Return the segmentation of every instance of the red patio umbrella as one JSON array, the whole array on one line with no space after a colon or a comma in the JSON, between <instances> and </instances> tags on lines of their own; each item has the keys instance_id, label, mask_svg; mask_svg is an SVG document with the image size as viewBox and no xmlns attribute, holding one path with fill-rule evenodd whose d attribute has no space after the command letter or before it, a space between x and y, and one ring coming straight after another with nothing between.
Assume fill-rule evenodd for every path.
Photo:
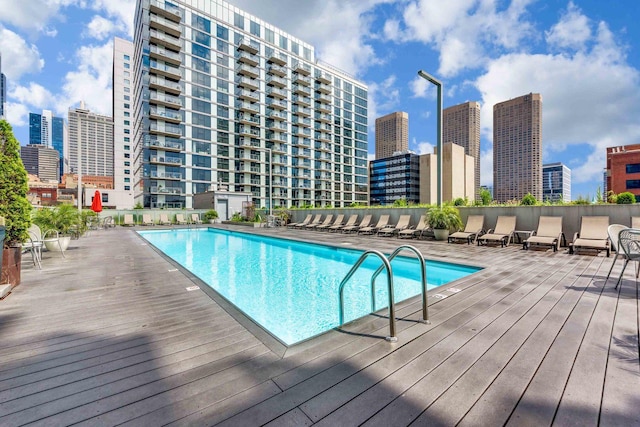
<instances>
[{"instance_id":1,"label":"red patio umbrella","mask_svg":"<svg viewBox=\"0 0 640 427\"><path fill-rule=\"evenodd\" d=\"M96 189L93 199L92 203L91 208L94 212L98 213L102 211L102 207L101 196L100 192Z\"/></svg>"}]
</instances>

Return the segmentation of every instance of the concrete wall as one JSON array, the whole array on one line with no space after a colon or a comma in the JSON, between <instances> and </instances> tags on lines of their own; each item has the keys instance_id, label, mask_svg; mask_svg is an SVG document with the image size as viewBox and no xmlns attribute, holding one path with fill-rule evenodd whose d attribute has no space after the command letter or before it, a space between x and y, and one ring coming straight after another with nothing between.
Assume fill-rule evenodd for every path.
<instances>
[{"instance_id":1,"label":"concrete wall","mask_svg":"<svg viewBox=\"0 0 640 427\"><path fill-rule=\"evenodd\" d=\"M640 217L640 203L631 205L585 205L563 206L515 206L477 207L461 207L460 212L464 224L469 215L485 215L485 229L494 228L499 215L515 215L517 219L516 230L536 230L540 216L563 216L563 229L568 243L572 240L574 233L579 231L581 216L609 216L610 224L616 223L631 226L631 216ZM334 214L343 212L346 218L352 214L358 214L360 219L366 214L372 214L374 222L383 214L390 214L390 223L396 223L401 215L409 213L412 217L411 224L417 224L420 216L426 213L427 208L344 208L340 209L320 209L298 210L292 211L292 222L301 222L308 213Z\"/></svg>"}]
</instances>

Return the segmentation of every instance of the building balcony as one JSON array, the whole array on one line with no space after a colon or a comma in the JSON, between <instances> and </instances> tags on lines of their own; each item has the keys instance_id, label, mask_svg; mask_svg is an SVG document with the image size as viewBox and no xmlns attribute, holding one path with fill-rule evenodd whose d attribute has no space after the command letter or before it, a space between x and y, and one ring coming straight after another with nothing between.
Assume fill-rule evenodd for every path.
<instances>
[{"instance_id":1,"label":"building balcony","mask_svg":"<svg viewBox=\"0 0 640 427\"><path fill-rule=\"evenodd\" d=\"M260 146L260 142L258 139L249 137L239 137L237 140L237 146L246 147L258 147Z\"/></svg>"},{"instance_id":2,"label":"building balcony","mask_svg":"<svg viewBox=\"0 0 640 427\"><path fill-rule=\"evenodd\" d=\"M259 104L255 103L245 102L237 102L235 106L237 110L245 112L254 113L259 114L260 110Z\"/></svg>"},{"instance_id":3,"label":"building balcony","mask_svg":"<svg viewBox=\"0 0 640 427\"><path fill-rule=\"evenodd\" d=\"M326 162L321 162L317 169L319 171L330 173L332 171L331 164Z\"/></svg>"},{"instance_id":4,"label":"building balcony","mask_svg":"<svg viewBox=\"0 0 640 427\"><path fill-rule=\"evenodd\" d=\"M260 129L258 128L250 127L252 126L239 125L237 128L237 133L244 136L255 137L260 137Z\"/></svg>"},{"instance_id":5,"label":"building balcony","mask_svg":"<svg viewBox=\"0 0 640 427\"><path fill-rule=\"evenodd\" d=\"M274 167L272 170L272 175L288 176L288 172L286 167Z\"/></svg>"},{"instance_id":6,"label":"building balcony","mask_svg":"<svg viewBox=\"0 0 640 427\"><path fill-rule=\"evenodd\" d=\"M182 87L180 83L166 79L164 77L153 75L149 76L149 87L154 89L158 89L178 95L182 92Z\"/></svg>"},{"instance_id":7,"label":"building balcony","mask_svg":"<svg viewBox=\"0 0 640 427\"><path fill-rule=\"evenodd\" d=\"M286 142L286 135L275 136L275 131L270 138L268 135L268 139L272 140L273 141L279 141L279 143L275 143L271 145L271 149L274 154L287 154L287 148L285 144ZM282 139L277 139L277 138L281 138Z\"/></svg>"},{"instance_id":8,"label":"building balcony","mask_svg":"<svg viewBox=\"0 0 640 427\"><path fill-rule=\"evenodd\" d=\"M302 149L299 148L292 152L292 156L302 158L310 158L312 154L310 149L306 148L302 148Z\"/></svg>"},{"instance_id":9,"label":"building balcony","mask_svg":"<svg viewBox=\"0 0 640 427\"><path fill-rule=\"evenodd\" d=\"M324 132L316 132L315 137L317 140L330 143L332 140L332 135L328 133Z\"/></svg>"},{"instance_id":10,"label":"building balcony","mask_svg":"<svg viewBox=\"0 0 640 427\"><path fill-rule=\"evenodd\" d=\"M280 99L285 99L289 96L286 90L275 87L268 87L266 91L267 96L269 96Z\"/></svg>"},{"instance_id":11,"label":"building balcony","mask_svg":"<svg viewBox=\"0 0 640 427\"><path fill-rule=\"evenodd\" d=\"M292 124L304 127L309 127L311 126L311 122L310 118L302 117L295 117L295 115L292 119Z\"/></svg>"},{"instance_id":12,"label":"building balcony","mask_svg":"<svg viewBox=\"0 0 640 427\"><path fill-rule=\"evenodd\" d=\"M259 70L257 67L248 65L249 64L242 64L242 63L237 66L235 70L236 74L253 78L255 78L259 77Z\"/></svg>"},{"instance_id":13,"label":"building balcony","mask_svg":"<svg viewBox=\"0 0 640 427\"><path fill-rule=\"evenodd\" d=\"M330 125L332 122L332 118L330 114L320 113L316 113L315 116L315 120Z\"/></svg>"},{"instance_id":14,"label":"building balcony","mask_svg":"<svg viewBox=\"0 0 640 427\"><path fill-rule=\"evenodd\" d=\"M163 2L156 0L150 0L149 5L150 11L156 14L161 15L175 22L180 22L182 17L182 13L180 9L173 5Z\"/></svg>"},{"instance_id":15,"label":"building balcony","mask_svg":"<svg viewBox=\"0 0 640 427\"><path fill-rule=\"evenodd\" d=\"M259 92L246 89L238 89L235 93L236 98L239 99L246 101L253 102L259 102L260 98L260 96Z\"/></svg>"},{"instance_id":16,"label":"building balcony","mask_svg":"<svg viewBox=\"0 0 640 427\"><path fill-rule=\"evenodd\" d=\"M252 114L244 113L238 113L236 117L236 120L241 123L251 125L260 126L261 123L260 116Z\"/></svg>"},{"instance_id":17,"label":"building balcony","mask_svg":"<svg viewBox=\"0 0 640 427\"><path fill-rule=\"evenodd\" d=\"M288 106L287 101L283 100L280 100L272 98L267 98L267 104L270 108L280 110L287 110Z\"/></svg>"},{"instance_id":18,"label":"building balcony","mask_svg":"<svg viewBox=\"0 0 640 427\"><path fill-rule=\"evenodd\" d=\"M165 136L153 135L146 135L145 138L144 146L148 148L156 149L160 149L164 151L180 152L184 149L184 145L183 141L177 138L173 138Z\"/></svg>"},{"instance_id":19,"label":"building balcony","mask_svg":"<svg viewBox=\"0 0 640 427\"><path fill-rule=\"evenodd\" d=\"M151 13L150 16L150 28L153 28L161 30L176 37L180 37L181 33L181 28L180 24L173 21L162 16Z\"/></svg>"},{"instance_id":20,"label":"building balcony","mask_svg":"<svg viewBox=\"0 0 640 427\"><path fill-rule=\"evenodd\" d=\"M176 137L182 137L182 130L180 126L175 124L153 121L151 121L149 125L149 129L151 133L158 135L162 135Z\"/></svg>"},{"instance_id":21,"label":"building balcony","mask_svg":"<svg viewBox=\"0 0 640 427\"><path fill-rule=\"evenodd\" d=\"M175 37L162 31L159 31L154 29L150 29L149 33L150 39L151 44L159 44L168 47L172 48L177 51L180 51L182 46L179 37Z\"/></svg>"},{"instance_id":22,"label":"building balcony","mask_svg":"<svg viewBox=\"0 0 640 427\"><path fill-rule=\"evenodd\" d=\"M293 93L296 94L309 97L311 95L311 91L308 87L300 85L294 84L292 88Z\"/></svg>"},{"instance_id":23,"label":"building balcony","mask_svg":"<svg viewBox=\"0 0 640 427\"><path fill-rule=\"evenodd\" d=\"M150 48L150 57L158 59L176 65L180 65L182 61L181 55L177 52L172 51L167 49L162 46L154 45L150 45L149 50Z\"/></svg>"},{"instance_id":24,"label":"building balcony","mask_svg":"<svg viewBox=\"0 0 640 427\"><path fill-rule=\"evenodd\" d=\"M286 131L287 129L287 124L279 121L273 121L275 122L268 123L267 126L269 129L273 130Z\"/></svg>"},{"instance_id":25,"label":"building balcony","mask_svg":"<svg viewBox=\"0 0 640 427\"><path fill-rule=\"evenodd\" d=\"M322 123L316 122L315 129L317 131L326 131L330 133L334 132L333 131L333 128L331 124L327 123Z\"/></svg>"},{"instance_id":26,"label":"building balcony","mask_svg":"<svg viewBox=\"0 0 640 427\"><path fill-rule=\"evenodd\" d=\"M287 64L287 56L274 50L266 57L268 62L282 66L286 66Z\"/></svg>"},{"instance_id":27,"label":"building balcony","mask_svg":"<svg viewBox=\"0 0 640 427\"><path fill-rule=\"evenodd\" d=\"M308 64L298 61L298 62L294 64L293 69L294 72L307 76L311 75L311 66Z\"/></svg>"},{"instance_id":28,"label":"building balcony","mask_svg":"<svg viewBox=\"0 0 640 427\"><path fill-rule=\"evenodd\" d=\"M297 128L294 128L294 132L293 133L301 137L310 138L312 137L311 129L298 126Z\"/></svg>"},{"instance_id":29,"label":"building balcony","mask_svg":"<svg viewBox=\"0 0 640 427\"><path fill-rule=\"evenodd\" d=\"M294 106L292 112L298 116L309 117L311 116L311 110L309 107L301 106Z\"/></svg>"},{"instance_id":30,"label":"building balcony","mask_svg":"<svg viewBox=\"0 0 640 427\"><path fill-rule=\"evenodd\" d=\"M317 83L315 86L315 90L318 92L326 94L331 94L332 90L331 86L326 84L321 83Z\"/></svg>"},{"instance_id":31,"label":"building balcony","mask_svg":"<svg viewBox=\"0 0 640 427\"><path fill-rule=\"evenodd\" d=\"M331 84L332 82L332 76L325 72L324 71L316 70L315 74L315 78L318 82L326 84Z\"/></svg>"},{"instance_id":32,"label":"building balcony","mask_svg":"<svg viewBox=\"0 0 640 427\"><path fill-rule=\"evenodd\" d=\"M239 41L238 46L238 50L242 50L253 54L257 54L259 52L260 46L258 42L254 40L247 37L244 37Z\"/></svg>"},{"instance_id":33,"label":"building balcony","mask_svg":"<svg viewBox=\"0 0 640 427\"><path fill-rule=\"evenodd\" d=\"M312 82L311 78L307 76L301 74L295 73L292 79L293 83L298 84L304 86L310 86Z\"/></svg>"},{"instance_id":34,"label":"building balcony","mask_svg":"<svg viewBox=\"0 0 640 427\"><path fill-rule=\"evenodd\" d=\"M270 64L267 68L267 72L272 75L274 75L285 78L287 74L287 69L283 66L282 66L275 64Z\"/></svg>"},{"instance_id":35,"label":"building balcony","mask_svg":"<svg viewBox=\"0 0 640 427\"><path fill-rule=\"evenodd\" d=\"M332 176L330 173L326 173L320 173L316 174L316 178L317 180L330 181L332 180Z\"/></svg>"},{"instance_id":36,"label":"building balcony","mask_svg":"<svg viewBox=\"0 0 640 427\"><path fill-rule=\"evenodd\" d=\"M180 98L175 96L169 95L152 91L149 93L150 103L151 104L163 105L171 107L178 108L178 109L182 107L182 102Z\"/></svg>"},{"instance_id":37,"label":"building balcony","mask_svg":"<svg viewBox=\"0 0 640 427\"><path fill-rule=\"evenodd\" d=\"M311 147L311 142L310 138L298 137L293 137L292 140L292 144L293 146L302 147Z\"/></svg>"},{"instance_id":38,"label":"building balcony","mask_svg":"<svg viewBox=\"0 0 640 427\"><path fill-rule=\"evenodd\" d=\"M151 106L150 111L150 117L157 120L162 120L175 123L182 123L182 114L178 111L162 109L156 108L158 107Z\"/></svg>"},{"instance_id":39,"label":"building balcony","mask_svg":"<svg viewBox=\"0 0 640 427\"><path fill-rule=\"evenodd\" d=\"M321 103L316 103L315 106L316 111L320 112L321 113L331 113L331 105L327 103L319 102Z\"/></svg>"},{"instance_id":40,"label":"building balcony","mask_svg":"<svg viewBox=\"0 0 640 427\"><path fill-rule=\"evenodd\" d=\"M258 90L259 88L259 81L256 79L248 77L242 77L236 81L236 85L239 87L248 89L253 90Z\"/></svg>"},{"instance_id":41,"label":"building balcony","mask_svg":"<svg viewBox=\"0 0 640 427\"><path fill-rule=\"evenodd\" d=\"M306 96L296 95L292 97L292 102L299 105L305 106L309 106L311 105L311 101L310 97Z\"/></svg>"},{"instance_id":42,"label":"building balcony","mask_svg":"<svg viewBox=\"0 0 640 427\"><path fill-rule=\"evenodd\" d=\"M316 157L319 160L321 160L329 162L331 161L331 154L327 153L322 153Z\"/></svg>"},{"instance_id":43,"label":"building balcony","mask_svg":"<svg viewBox=\"0 0 640 427\"><path fill-rule=\"evenodd\" d=\"M157 74L178 80L182 79L182 74L179 67L154 60L150 60L149 63L151 73Z\"/></svg>"},{"instance_id":44,"label":"building balcony","mask_svg":"<svg viewBox=\"0 0 640 427\"><path fill-rule=\"evenodd\" d=\"M330 94L326 93L321 93L317 92L315 97L315 101L316 100L322 103L331 103L332 98Z\"/></svg>"},{"instance_id":45,"label":"building balcony","mask_svg":"<svg viewBox=\"0 0 640 427\"><path fill-rule=\"evenodd\" d=\"M267 132L267 139L270 141L281 143L286 143L287 141L287 135L285 132L269 131L271 132ZM285 147L285 151L286 153L286 149Z\"/></svg>"},{"instance_id":46,"label":"building balcony","mask_svg":"<svg viewBox=\"0 0 640 427\"><path fill-rule=\"evenodd\" d=\"M180 195L184 194L184 191L180 188L174 187L152 186L153 187L149 187L149 192L153 194L165 194Z\"/></svg>"},{"instance_id":47,"label":"building balcony","mask_svg":"<svg viewBox=\"0 0 640 427\"><path fill-rule=\"evenodd\" d=\"M238 51L236 54L236 59L238 62L247 64L253 66L257 66L259 63L259 57L255 54L245 51Z\"/></svg>"},{"instance_id":48,"label":"building balcony","mask_svg":"<svg viewBox=\"0 0 640 427\"><path fill-rule=\"evenodd\" d=\"M266 79L266 84L272 86L280 87L281 88L285 88L287 85L287 80L281 77L272 75L268 75Z\"/></svg>"},{"instance_id":49,"label":"building balcony","mask_svg":"<svg viewBox=\"0 0 640 427\"><path fill-rule=\"evenodd\" d=\"M269 109L267 112L267 117L272 119L275 120L281 121L285 121L288 119L287 114L286 112L277 110L273 110Z\"/></svg>"},{"instance_id":50,"label":"building balcony","mask_svg":"<svg viewBox=\"0 0 640 427\"><path fill-rule=\"evenodd\" d=\"M182 159L178 158L168 157L163 156L159 155L161 156L151 156L149 160L151 164L152 163L155 164L159 164L175 166L180 166L184 165Z\"/></svg>"},{"instance_id":51,"label":"building balcony","mask_svg":"<svg viewBox=\"0 0 640 427\"><path fill-rule=\"evenodd\" d=\"M272 158L272 164L281 166L282 165L286 165L287 163L287 156L285 155L273 155Z\"/></svg>"},{"instance_id":52,"label":"building balcony","mask_svg":"<svg viewBox=\"0 0 640 427\"><path fill-rule=\"evenodd\" d=\"M179 180L183 179L182 174L178 172L173 172L155 171L151 171L149 175L149 177L153 179L174 180Z\"/></svg>"}]
</instances>

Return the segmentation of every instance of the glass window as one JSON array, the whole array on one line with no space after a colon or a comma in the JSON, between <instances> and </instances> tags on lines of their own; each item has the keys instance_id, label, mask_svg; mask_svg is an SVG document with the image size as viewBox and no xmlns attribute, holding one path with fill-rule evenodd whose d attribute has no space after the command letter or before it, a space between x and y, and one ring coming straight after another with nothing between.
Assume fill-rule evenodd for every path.
<instances>
[{"instance_id":1,"label":"glass window","mask_svg":"<svg viewBox=\"0 0 640 427\"><path fill-rule=\"evenodd\" d=\"M126 126L130 125L130 121L128 120L124 120L124 125L128 125Z\"/></svg>"},{"instance_id":2,"label":"glass window","mask_svg":"<svg viewBox=\"0 0 640 427\"><path fill-rule=\"evenodd\" d=\"M130 134L130 130L129 129L125 129L124 132L124 134Z\"/></svg>"},{"instance_id":3,"label":"glass window","mask_svg":"<svg viewBox=\"0 0 640 427\"><path fill-rule=\"evenodd\" d=\"M244 17L241 15L235 12L234 13L234 25L239 28L242 29L244 29Z\"/></svg>"},{"instance_id":4,"label":"glass window","mask_svg":"<svg viewBox=\"0 0 640 427\"><path fill-rule=\"evenodd\" d=\"M640 189L640 180L627 180L626 183L626 188L629 189Z\"/></svg>"},{"instance_id":5,"label":"glass window","mask_svg":"<svg viewBox=\"0 0 640 427\"><path fill-rule=\"evenodd\" d=\"M192 54L201 58L210 59L210 50L207 48L196 44L192 44Z\"/></svg>"},{"instance_id":6,"label":"glass window","mask_svg":"<svg viewBox=\"0 0 640 427\"><path fill-rule=\"evenodd\" d=\"M194 141L193 143L194 151L198 153L209 154L210 154L211 150L211 144L207 142L200 142Z\"/></svg>"},{"instance_id":7,"label":"glass window","mask_svg":"<svg viewBox=\"0 0 640 427\"><path fill-rule=\"evenodd\" d=\"M288 49L288 39L285 37L281 35L280 36L280 42L279 44L280 48L284 49Z\"/></svg>"},{"instance_id":8,"label":"glass window","mask_svg":"<svg viewBox=\"0 0 640 427\"><path fill-rule=\"evenodd\" d=\"M203 112L204 113L211 114L211 104L208 102L196 99L192 99L192 109L195 111Z\"/></svg>"},{"instance_id":9,"label":"glass window","mask_svg":"<svg viewBox=\"0 0 640 427\"><path fill-rule=\"evenodd\" d=\"M229 38L229 30L225 27L222 26L218 24L217 27L217 32L216 34L218 38L229 41L228 40Z\"/></svg>"},{"instance_id":10,"label":"glass window","mask_svg":"<svg viewBox=\"0 0 640 427\"><path fill-rule=\"evenodd\" d=\"M126 183L129 183L130 182L130 178L126 177L128 178L124 178L124 182Z\"/></svg>"},{"instance_id":11,"label":"glass window","mask_svg":"<svg viewBox=\"0 0 640 427\"><path fill-rule=\"evenodd\" d=\"M130 142L130 138L128 137L124 137L124 142ZM125 149L129 149L127 147L129 146L125 146Z\"/></svg>"},{"instance_id":12,"label":"glass window","mask_svg":"<svg viewBox=\"0 0 640 427\"><path fill-rule=\"evenodd\" d=\"M211 98L211 90L209 89L193 85L192 88L192 96L198 98L210 100Z\"/></svg>"},{"instance_id":13,"label":"glass window","mask_svg":"<svg viewBox=\"0 0 640 427\"><path fill-rule=\"evenodd\" d=\"M229 79L229 69L226 68L221 66L218 66L217 69L217 77L224 79Z\"/></svg>"},{"instance_id":14,"label":"glass window","mask_svg":"<svg viewBox=\"0 0 640 427\"><path fill-rule=\"evenodd\" d=\"M265 29L265 38L267 42L274 44L275 36L273 31L269 29Z\"/></svg>"},{"instance_id":15,"label":"glass window","mask_svg":"<svg viewBox=\"0 0 640 427\"><path fill-rule=\"evenodd\" d=\"M130 88L128 87L124 87L124 92L126 93L130 93Z\"/></svg>"},{"instance_id":16,"label":"glass window","mask_svg":"<svg viewBox=\"0 0 640 427\"><path fill-rule=\"evenodd\" d=\"M192 113L192 124L195 125L209 127L211 126L211 118L209 115L205 115L196 113Z\"/></svg>"},{"instance_id":17,"label":"glass window","mask_svg":"<svg viewBox=\"0 0 640 427\"><path fill-rule=\"evenodd\" d=\"M260 25L257 23L253 21L250 21L250 33L255 36L260 37Z\"/></svg>"},{"instance_id":18,"label":"glass window","mask_svg":"<svg viewBox=\"0 0 640 427\"><path fill-rule=\"evenodd\" d=\"M223 92L228 93L229 91L229 82L219 79L217 81L217 90Z\"/></svg>"},{"instance_id":19,"label":"glass window","mask_svg":"<svg viewBox=\"0 0 640 427\"><path fill-rule=\"evenodd\" d=\"M130 162L129 161L125 161L124 163L124 167L125 166L129 167L130 166Z\"/></svg>"},{"instance_id":20,"label":"glass window","mask_svg":"<svg viewBox=\"0 0 640 427\"><path fill-rule=\"evenodd\" d=\"M228 53L229 49L228 48L228 43L222 40L217 40L216 42L216 46L217 50L224 53Z\"/></svg>"},{"instance_id":21,"label":"glass window","mask_svg":"<svg viewBox=\"0 0 640 427\"><path fill-rule=\"evenodd\" d=\"M229 109L228 107L220 106L221 105L217 106L217 115L220 117L228 118L229 116Z\"/></svg>"},{"instance_id":22,"label":"glass window","mask_svg":"<svg viewBox=\"0 0 640 427\"><path fill-rule=\"evenodd\" d=\"M636 173L640 173L640 164L627 164L626 167L626 172L627 174Z\"/></svg>"},{"instance_id":23,"label":"glass window","mask_svg":"<svg viewBox=\"0 0 640 427\"><path fill-rule=\"evenodd\" d=\"M130 69L130 64L128 63L124 63L124 68L126 69Z\"/></svg>"},{"instance_id":24,"label":"glass window","mask_svg":"<svg viewBox=\"0 0 640 427\"><path fill-rule=\"evenodd\" d=\"M128 112L124 112L124 117L130 117L130 113Z\"/></svg>"},{"instance_id":25,"label":"glass window","mask_svg":"<svg viewBox=\"0 0 640 427\"><path fill-rule=\"evenodd\" d=\"M225 93L219 92L217 94L217 100L218 104L228 105L229 103L229 95Z\"/></svg>"},{"instance_id":26,"label":"glass window","mask_svg":"<svg viewBox=\"0 0 640 427\"><path fill-rule=\"evenodd\" d=\"M130 191L130 186L124 186L124 190L129 191Z\"/></svg>"},{"instance_id":27,"label":"glass window","mask_svg":"<svg viewBox=\"0 0 640 427\"><path fill-rule=\"evenodd\" d=\"M124 104L123 104L126 109L130 108L130 104L126 103Z\"/></svg>"},{"instance_id":28,"label":"glass window","mask_svg":"<svg viewBox=\"0 0 640 427\"><path fill-rule=\"evenodd\" d=\"M210 73L210 62L194 57L192 59L192 64L195 69L206 73Z\"/></svg>"},{"instance_id":29,"label":"glass window","mask_svg":"<svg viewBox=\"0 0 640 427\"><path fill-rule=\"evenodd\" d=\"M311 61L311 50L309 48L305 47L303 49L304 58L309 61Z\"/></svg>"},{"instance_id":30,"label":"glass window","mask_svg":"<svg viewBox=\"0 0 640 427\"><path fill-rule=\"evenodd\" d=\"M199 167L211 167L211 158L206 156L192 155L192 166Z\"/></svg>"},{"instance_id":31,"label":"glass window","mask_svg":"<svg viewBox=\"0 0 640 427\"><path fill-rule=\"evenodd\" d=\"M207 33L211 33L211 21L203 17L193 14L192 15L192 26L197 29L201 31L203 31Z\"/></svg>"},{"instance_id":32,"label":"glass window","mask_svg":"<svg viewBox=\"0 0 640 427\"><path fill-rule=\"evenodd\" d=\"M124 79L124 84L126 85L130 85L130 80L128 79Z\"/></svg>"},{"instance_id":33,"label":"glass window","mask_svg":"<svg viewBox=\"0 0 640 427\"><path fill-rule=\"evenodd\" d=\"M211 140L211 130L206 128L203 128L192 126L192 137L195 139L199 139L209 141Z\"/></svg>"},{"instance_id":34,"label":"glass window","mask_svg":"<svg viewBox=\"0 0 640 427\"><path fill-rule=\"evenodd\" d=\"M229 121L225 119L218 118L217 121L217 129L225 131L228 131L229 129Z\"/></svg>"},{"instance_id":35,"label":"glass window","mask_svg":"<svg viewBox=\"0 0 640 427\"><path fill-rule=\"evenodd\" d=\"M211 171L209 170L197 169L193 169L192 172L192 177L194 180L203 181L211 181ZM204 188L201 186L197 186L198 190L196 190L196 192L201 192L206 191L206 187L209 185L204 184ZM201 191L197 191L199 190L203 190ZM209 167L211 166L206 166Z\"/></svg>"},{"instance_id":36,"label":"glass window","mask_svg":"<svg viewBox=\"0 0 640 427\"><path fill-rule=\"evenodd\" d=\"M210 87L211 85L211 78L209 75L201 73L194 71L192 71L192 82L203 86Z\"/></svg>"},{"instance_id":37,"label":"glass window","mask_svg":"<svg viewBox=\"0 0 640 427\"><path fill-rule=\"evenodd\" d=\"M124 60L128 61L130 60L130 56L125 54L124 57L123 55Z\"/></svg>"},{"instance_id":38,"label":"glass window","mask_svg":"<svg viewBox=\"0 0 640 427\"><path fill-rule=\"evenodd\" d=\"M124 145L124 150L130 150L130 146L128 145Z\"/></svg>"},{"instance_id":39,"label":"glass window","mask_svg":"<svg viewBox=\"0 0 640 427\"><path fill-rule=\"evenodd\" d=\"M130 153L125 153L124 156L124 158L129 159L130 157Z\"/></svg>"},{"instance_id":40,"label":"glass window","mask_svg":"<svg viewBox=\"0 0 640 427\"><path fill-rule=\"evenodd\" d=\"M197 30L193 30L192 33L192 39L196 42L204 45L208 47L210 47L211 40L210 36L204 33Z\"/></svg>"},{"instance_id":41,"label":"glass window","mask_svg":"<svg viewBox=\"0 0 640 427\"><path fill-rule=\"evenodd\" d=\"M128 71L124 71L124 74L122 74L126 77L129 77L130 76L130 72Z\"/></svg>"},{"instance_id":42,"label":"glass window","mask_svg":"<svg viewBox=\"0 0 640 427\"><path fill-rule=\"evenodd\" d=\"M292 40L291 45L291 49L294 54L299 55L299 44L297 42L293 42Z\"/></svg>"},{"instance_id":43,"label":"glass window","mask_svg":"<svg viewBox=\"0 0 640 427\"><path fill-rule=\"evenodd\" d=\"M229 59L226 55L218 54L217 56L216 54L218 64L223 65L228 67L229 63Z\"/></svg>"},{"instance_id":44,"label":"glass window","mask_svg":"<svg viewBox=\"0 0 640 427\"><path fill-rule=\"evenodd\" d=\"M130 175L130 170L126 169L124 170L124 174L129 175Z\"/></svg>"},{"instance_id":45,"label":"glass window","mask_svg":"<svg viewBox=\"0 0 640 427\"><path fill-rule=\"evenodd\" d=\"M130 95L124 95L124 100L129 101L130 101Z\"/></svg>"}]
</instances>

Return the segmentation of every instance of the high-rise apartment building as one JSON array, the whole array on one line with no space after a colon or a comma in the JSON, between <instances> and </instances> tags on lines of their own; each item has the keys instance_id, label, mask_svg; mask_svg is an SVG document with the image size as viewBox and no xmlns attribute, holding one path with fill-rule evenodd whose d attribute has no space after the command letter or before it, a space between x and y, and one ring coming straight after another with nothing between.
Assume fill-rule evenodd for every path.
<instances>
[{"instance_id":1,"label":"high-rise apartment building","mask_svg":"<svg viewBox=\"0 0 640 427\"><path fill-rule=\"evenodd\" d=\"M443 110L442 137L443 143L451 142L464 148L465 154L474 157L474 177L475 197L479 199L480 183L480 104L477 102L466 102L461 104L449 107Z\"/></svg>"},{"instance_id":2,"label":"high-rise apartment building","mask_svg":"<svg viewBox=\"0 0 640 427\"><path fill-rule=\"evenodd\" d=\"M542 95L531 93L494 105L493 111L493 177L494 199L499 202L506 202L512 200L519 200L529 192L538 200L542 200Z\"/></svg>"},{"instance_id":3,"label":"high-rise apartment building","mask_svg":"<svg viewBox=\"0 0 640 427\"><path fill-rule=\"evenodd\" d=\"M221 0L175 1L138 0L135 17L134 53L132 65L135 162L136 167L135 198L146 207L191 207L193 194L223 187L233 192L250 193L257 206L343 206L368 200L367 139L367 88L363 83L332 67L316 60L313 46Z\"/></svg>"},{"instance_id":4,"label":"high-rise apartment building","mask_svg":"<svg viewBox=\"0 0 640 427\"><path fill-rule=\"evenodd\" d=\"M640 143L623 146L607 147L606 176L606 183L605 192L612 191L617 194L624 192L632 192L636 197L636 201L640 201Z\"/></svg>"},{"instance_id":5,"label":"high-rise apartment building","mask_svg":"<svg viewBox=\"0 0 640 427\"><path fill-rule=\"evenodd\" d=\"M119 203L130 208L134 206L134 166L133 121L132 107L133 87L131 73L131 67L133 56L133 43L129 41L115 37L113 47L113 66L112 75L113 89L112 93L113 138L113 186L120 194Z\"/></svg>"},{"instance_id":6,"label":"high-rise apartment building","mask_svg":"<svg viewBox=\"0 0 640 427\"><path fill-rule=\"evenodd\" d=\"M543 201L548 202L571 202L571 170L565 165L559 162L542 165L543 183Z\"/></svg>"},{"instance_id":7,"label":"high-rise apartment building","mask_svg":"<svg viewBox=\"0 0 640 427\"><path fill-rule=\"evenodd\" d=\"M397 200L403 199L412 203L419 203L420 199L420 156L413 153L405 152L381 159L374 160L370 162L370 205L388 205L392 204Z\"/></svg>"},{"instance_id":8,"label":"high-rise apartment building","mask_svg":"<svg viewBox=\"0 0 640 427\"><path fill-rule=\"evenodd\" d=\"M4 118L6 113L5 109L6 103L6 91L7 81L4 73L2 73L2 59L0 53L0 119Z\"/></svg>"},{"instance_id":9,"label":"high-rise apartment building","mask_svg":"<svg viewBox=\"0 0 640 427\"><path fill-rule=\"evenodd\" d=\"M29 113L29 144L34 144L43 145L47 147L55 149L59 155L59 169L58 174L60 178L64 172L64 164L66 140L66 124L63 118L54 116L50 110L43 110L41 114L33 113Z\"/></svg>"},{"instance_id":10,"label":"high-rise apartment building","mask_svg":"<svg viewBox=\"0 0 640 427\"><path fill-rule=\"evenodd\" d=\"M442 152L442 201L447 202L451 202L458 198L462 198L471 201L475 201L474 162L474 157L465 154L464 148L456 144L449 142L443 143ZM437 203L437 159L436 148L434 148L434 154L424 154L420 156L420 203L433 204Z\"/></svg>"},{"instance_id":11,"label":"high-rise apartment building","mask_svg":"<svg viewBox=\"0 0 640 427\"><path fill-rule=\"evenodd\" d=\"M91 112L84 107L84 103L81 103L80 108L70 108L68 115L69 124L68 143L68 158L69 165L68 172L73 173L78 173L79 158L80 156L80 174L85 175L104 176L113 177L113 122L111 117L99 115Z\"/></svg>"},{"instance_id":12,"label":"high-rise apartment building","mask_svg":"<svg viewBox=\"0 0 640 427\"><path fill-rule=\"evenodd\" d=\"M30 144L21 147L21 158L26 170L28 174L36 175L42 181L60 181L59 168L60 159L57 150L42 144Z\"/></svg>"},{"instance_id":13,"label":"high-rise apartment building","mask_svg":"<svg viewBox=\"0 0 640 427\"><path fill-rule=\"evenodd\" d=\"M395 112L390 114L377 118L375 122L375 159L382 159L393 156L396 152L403 152L408 150L408 123L409 117L407 112Z\"/></svg>"}]
</instances>

